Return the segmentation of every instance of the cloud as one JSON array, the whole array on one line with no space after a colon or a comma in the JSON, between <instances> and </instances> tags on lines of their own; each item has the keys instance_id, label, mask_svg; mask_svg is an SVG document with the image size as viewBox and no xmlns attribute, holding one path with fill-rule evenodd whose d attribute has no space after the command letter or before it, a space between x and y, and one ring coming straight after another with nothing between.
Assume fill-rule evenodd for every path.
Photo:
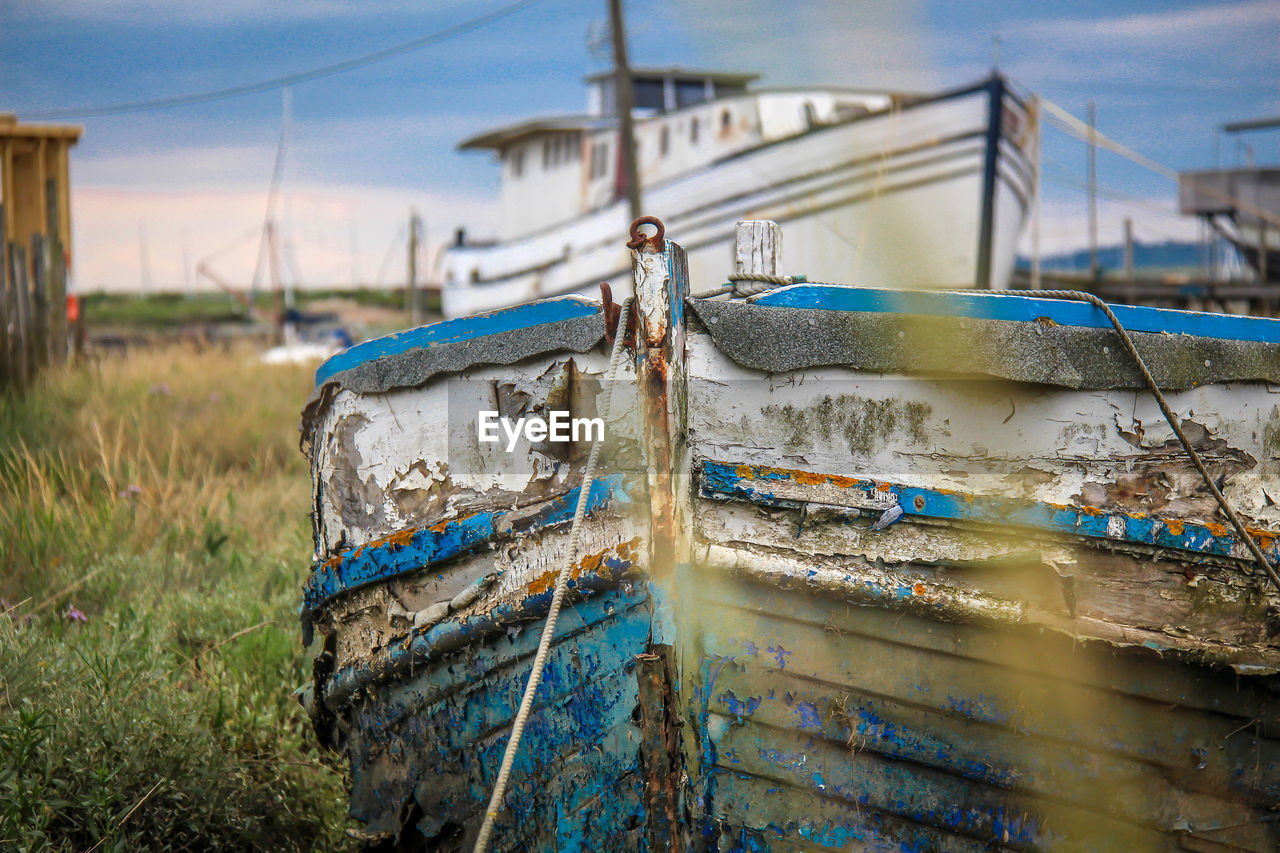
<instances>
[{"instance_id":1,"label":"cloud","mask_svg":"<svg viewBox=\"0 0 1280 853\"><path fill-rule=\"evenodd\" d=\"M268 23L344 19L396 13L421 14L424 6L413 0L293 0L265 3L260 0L220 0L216 2L190 2L186 0L8 0L7 13L23 18L54 18L69 21L102 22L153 25L160 21L173 25L228 26L249 23ZM432 9L434 13L466 5L460 0L433 0Z\"/></svg>"},{"instance_id":2,"label":"cloud","mask_svg":"<svg viewBox=\"0 0 1280 853\"><path fill-rule=\"evenodd\" d=\"M1014 29L1034 34L1044 41L1058 41L1075 44L1122 43L1139 44L1147 48L1175 51L1189 45L1229 45L1241 36L1264 30L1269 25L1280 25L1280 5L1272 0L1246 0L1242 2L1087 19L1079 18L1051 19L1025 23Z\"/></svg>"},{"instance_id":3,"label":"cloud","mask_svg":"<svg viewBox=\"0 0 1280 853\"><path fill-rule=\"evenodd\" d=\"M1280 4L1270 0L1248 0L1236 3L1100 17L1023 20L999 26L1015 74L1033 85L1052 83L1088 83L1121 87L1153 86L1179 92L1198 91L1232 92L1273 77L1280 60L1276 45L1280 37ZM1273 73L1258 75L1263 68Z\"/></svg>"},{"instance_id":4,"label":"cloud","mask_svg":"<svg viewBox=\"0 0 1280 853\"><path fill-rule=\"evenodd\" d=\"M779 4L770 0L737 0L729 10L722 2L697 0L674 5L669 14L675 31L697 34L691 43L701 46L713 63L725 67L766 73L765 83L812 85L824 83L883 87L904 90L936 88L938 82L921 5L917 0L866 0L854 4L840 0L815 0L803 3Z\"/></svg>"}]
</instances>

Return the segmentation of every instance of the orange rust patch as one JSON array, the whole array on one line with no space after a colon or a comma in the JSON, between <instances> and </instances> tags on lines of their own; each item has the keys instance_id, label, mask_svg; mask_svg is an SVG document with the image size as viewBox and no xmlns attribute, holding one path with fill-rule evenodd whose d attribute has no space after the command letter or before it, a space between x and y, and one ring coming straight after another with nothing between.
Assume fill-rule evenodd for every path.
<instances>
[{"instance_id":1,"label":"orange rust patch","mask_svg":"<svg viewBox=\"0 0 1280 853\"><path fill-rule=\"evenodd\" d=\"M408 529L402 530L385 537L379 541L379 544L389 545L390 544L405 546L411 544L413 539L417 532L413 527Z\"/></svg>"},{"instance_id":2,"label":"orange rust patch","mask_svg":"<svg viewBox=\"0 0 1280 853\"><path fill-rule=\"evenodd\" d=\"M601 565L607 557L615 555L619 558L634 564L640 543L639 536L631 540L583 557L570 568L570 578L578 578L585 572L598 571ZM525 588L528 594L536 595L553 589L559 571L553 571L544 573L528 583Z\"/></svg>"},{"instance_id":3,"label":"orange rust patch","mask_svg":"<svg viewBox=\"0 0 1280 853\"><path fill-rule=\"evenodd\" d=\"M918 581L913 587L913 591L915 595L919 596L923 596L926 592L926 588L924 584Z\"/></svg>"},{"instance_id":4,"label":"orange rust patch","mask_svg":"<svg viewBox=\"0 0 1280 853\"><path fill-rule=\"evenodd\" d=\"M1164 521L1165 526L1169 533L1175 536L1181 536L1184 532L1184 524L1181 520L1173 519L1168 519Z\"/></svg>"},{"instance_id":5,"label":"orange rust patch","mask_svg":"<svg viewBox=\"0 0 1280 853\"><path fill-rule=\"evenodd\" d=\"M740 465L736 467L735 472L739 478L749 480L755 479L755 473L753 468L748 465Z\"/></svg>"},{"instance_id":6,"label":"orange rust patch","mask_svg":"<svg viewBox=\"0 0 1280 853\"><path fill-rule=\"evenodd\" d=\"M434 533L442 533L450 525L464 522L481 513L473 513L458 518L441 521L425 527L408 528L397 531L332 557L323 564L328 568L335 568L345 559L357 559L368 549L391 545L406 546L412 543L413 538L424 529Z\"/></svg>"},{"instance_id":7,"label":"orange rust patch","mask_svg":"<svg viewBox=\"0 0 1280 853\"><path fill-rule=\"evenodd\" d=\"M888 492L892 491L892 486L887 483L880 483L876 485L877 491L884 492Z\"/></svg>"},{"instance_id":8,"label":"orange rust patch","mask_svg":"<svg viewBox=\"0 0 1280 853\"><path fill-rule=\"evenodd\" d=\"M1214 537L1221 537L1227 535L1228 530L1226 526L1219 523L1208 522L1204 525Z\"/></svg>"}]
</instances>

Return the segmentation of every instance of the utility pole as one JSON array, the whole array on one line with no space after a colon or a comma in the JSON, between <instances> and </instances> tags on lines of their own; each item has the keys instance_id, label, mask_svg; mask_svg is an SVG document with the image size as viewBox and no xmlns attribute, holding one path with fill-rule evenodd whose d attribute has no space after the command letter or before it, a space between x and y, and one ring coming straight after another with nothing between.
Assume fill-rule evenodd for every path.
<instances>
[{"instance_id":1,"label":"utility pole","mask_svg":"<svg viewBox=\"0 0 1280 853\"><path fill-rule=\"evenodd\" d=\"M634 102L631 72L628 61L621 0L608 0L614 63L614 103L619 122L620 159L630 215L632 221L642 216L641 191L636 160L633 113Z\"/></svg>"},{"instance_id":2,"label":"utility pole","mask_svg":"<svg viewBox=\"0 0 1280 853\"><path fill-rule=\"evenodd\" d=\"M1041 289L1041 195L1042 190L1041 177L1041 143L1043 126L1041 122L1042 113L1038 100L1033 96L1034 109L1032 113L1035 117L1036 129L1034 139L1031 226L1032 255L1031 264L1031 289Z\"/></svg>"},{"instance_id":3,"label":"utility pole","mask_svg":"<svg viewBox=\"0 0 1280 853\"><path fill-rule=\"evenodd\" d=\"M417 262L421 225L421 220L415 208L410 207L408 245L406 295L406 310L409 315L410 326L415 327L419 324L419 310L417 294Z\"/></svg>"},{"instance_id":4,"label":"utility pole","mask_svg":"<svg viewBox=\"0 0 1280 853\"><path fill-rule=\"evenodd\" d=\"M1133 222L1131 217L1126 217L1124 221L1124 254L1123 258L1124 274L1126 280L1131 281L1134 279L1134 252L1133 229Z\"/></svg>"},{"instance_id":5,"label":"utility pole","mask_svg":"<svg viewBox=\"0 0 1280 853\"><path fill-rule=\"evenodd\" d=\"M1088 141L1088 214L1090 265L1090 274L1093 279L1099 279L1101 272L1098 251L1097 226L1097 185L1096 162L1096 106L1094 100L1090 99L1087 105L1087 123L1089 128Z\"/></svg>"}]
</instances>

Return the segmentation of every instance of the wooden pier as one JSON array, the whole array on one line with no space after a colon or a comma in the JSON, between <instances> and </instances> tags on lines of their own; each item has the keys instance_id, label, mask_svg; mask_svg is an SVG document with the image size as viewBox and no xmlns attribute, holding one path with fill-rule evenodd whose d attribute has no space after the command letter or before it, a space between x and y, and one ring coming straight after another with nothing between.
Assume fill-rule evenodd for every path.
<instances>
[{"instance_id":1,"label":"wooden pier","mask_svg":"<svg viewBox=\"0 0 1280 853\"><path fill-rule=\"evenodd\" d=\"M1277 316L1280 312L1280 285L1254 280L1234 280L1184 279L1173 277L1096 278L1086 273L1041 273L1039 288L1088 291L1109 303L1147 306L1257 316ZM1010 282L1011 289L1030 289L1032 285L1027 270L1016 270Z\"/></svg>"}]
</instances>

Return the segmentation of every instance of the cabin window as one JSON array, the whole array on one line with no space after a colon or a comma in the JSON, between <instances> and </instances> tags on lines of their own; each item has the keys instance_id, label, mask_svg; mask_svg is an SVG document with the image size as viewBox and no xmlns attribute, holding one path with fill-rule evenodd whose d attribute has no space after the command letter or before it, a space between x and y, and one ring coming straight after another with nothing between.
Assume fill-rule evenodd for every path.
<instances>
[{"instance_id":1,"label":"cabin window","mask_svg":"<svg viewBox=\"0 0 1280 853\"><path fill-rule=\"evenodd\" d=\"M695 117L691 119L690 128L690 143L694 145L698 144L699 130L699 119Z\"/></svg>"},{"instance_id":2,"label":"cabin window","mask_svg":"<svg viewBox=\"0 0 1280 853\"><path fill-rule=\"evenodd\" d=\"M665 125L661 127L659 137L659 152L661 157L666 157L669 151L670 143L670 136L669 127Z\"/></svg>"},{"instance_id":3,"label":"cabin window","mask_svg":"<svg viewBox=\"0 0 1280 853\"><path fill-rule=\"evenodd\" d=\"M592 179L597 179L607 174L608 142L600 142L593 145L591 151L590 175Z\"/></svg>"},{"instance_id":4,"label":"cabin window","mask_svg":"<svg viewBox=\"0 0 1280 853\"><path fill-rule=\"evenodd\" d=\"M552 157L553 143L551 139L548 139L543 141L542 150L542 163L544 170L550 167L552 162Z\"/></svg>"},{"instance_id":5,"label":"cabin window","mask_svg":"<svg viewBox=\"0 0 1280 853\"><path fill-rule=\"evenodd\" d=\"M682 108L704 102L706 98L706 87L704 82L700 80L677 80L675 86L676 108Z\"/></svg>"},{"instance_id":6,"label":"cabin window","mask_svg":"<svg viewBox=\"0 0 1280 853\"><path fill-rule=\"evenodd\" d=\"M521 178L523 171L523 167L524 153L523 149L515 149L510 156L510 165L512 178Z\"/></svg>"},{"instance_id":7,"label":"cabin window","mask_svg":"<svg viewBox=\"0 0 1280 853\"><path fill-rule=\"evenodd\" d=\"M633 94L635 107L644 110L663 111L665 104L665 90L664 81L660 78L642 78L633 80Z\"/></svg>"},{"instance_id":8,"label":"cabin window","mask_svg":"<svg viewBox=\"0 0 1280 853\"><path fill-rule=\"evenodd\" d=\"M722 130L726 131L730 128L732 120L730 110L726 109L721 112L721 126Z\"/></svg>"}]
</instances>

